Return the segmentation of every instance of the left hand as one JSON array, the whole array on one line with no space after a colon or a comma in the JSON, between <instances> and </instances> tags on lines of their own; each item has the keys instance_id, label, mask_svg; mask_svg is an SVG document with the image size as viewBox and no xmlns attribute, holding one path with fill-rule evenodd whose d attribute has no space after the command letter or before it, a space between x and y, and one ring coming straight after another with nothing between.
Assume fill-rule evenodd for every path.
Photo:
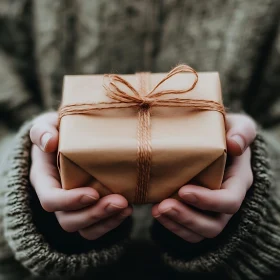
<instances>
[{"instance_id":1,"label":"left hand","mask_svg":"<svg viewBox=\"0 0 280 280\"><path fill-rule=\"evenodd\" d=\"M100 198L99 193L89 185L82 186L69 190L62 189L60 178L56 163L59 135L57 126L58 122L58 116L56 112L49 112L36 118L30 131L30 137L33 142L31 156L30 181L35 191L43 209L48 212L54 212L60 226L67 232L77 232L86 239L94 241L120 225L126 218L132 214L132 208L124 197L118 194L111 194Z\"/></svg>"},{"instance_id":2,"label":"left hand","mask_svg":"<svg viewBox=\"0 0 280 280\"><path fill-rule=\"evenodd\" d=\"M248 190L253 182L253 177L250 160L251 154L250 145L256 137L256 126L253 120L247 116L236 114L228 114L226 118L227 135L226 136L228 155L232 157L232 161L230 166L225 171L223 182L220 190L210 190L201 186L186 185L181 188L178 193L183 202L170 198L165 200L160 203L153 206L152 211L152 215L165 227L172 232L188 242L195 243L199 242L206 238L213 238L219 235L233 215L238 211L243 201Z\"/></svg>"}]
</instances>

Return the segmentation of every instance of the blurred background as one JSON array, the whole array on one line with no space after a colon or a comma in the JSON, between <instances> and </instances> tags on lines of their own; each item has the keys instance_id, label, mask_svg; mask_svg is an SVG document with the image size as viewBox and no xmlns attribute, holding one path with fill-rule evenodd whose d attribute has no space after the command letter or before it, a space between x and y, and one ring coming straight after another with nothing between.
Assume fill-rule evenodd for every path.
<instances>
[{"instance_id":1,"label":"blurred background","mask_svg":"<svg viewBox=\"0 0 280 280\"><path fill-rule=\"evenodd\" d=\"M280 87L280 0L210 0L206 1L188 0L184 1L176 0L112 0L20 0L0 0L0 136L3 140L9 133L17 130L23 122L47 110L57 109L60 104L63 74L110 73L132 73L140 71L166 72L179 63L187 63L198 71L220 71L224 100L229 111L241 111L249 114L280 140L280 105L279 101Z\"/></svg>"}]
</instances>

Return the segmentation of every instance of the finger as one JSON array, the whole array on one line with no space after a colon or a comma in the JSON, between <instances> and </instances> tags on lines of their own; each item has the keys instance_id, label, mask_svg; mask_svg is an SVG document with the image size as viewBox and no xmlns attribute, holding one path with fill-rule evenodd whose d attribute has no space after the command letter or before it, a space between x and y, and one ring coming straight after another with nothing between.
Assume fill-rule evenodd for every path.
<instances>
[{"instance_id":1,"label":"finger","mask_svg":"<svg viewBox=\"0 0 280 280\"><path fill-rule=\"evenodd\" d=\"M42 151L47 152L53 152L57 150L58 144L58 131L57 127L58 123L58 118L57 113L48 113L39 117L34 121L34 125L32 127L30 131L30 137L32 142L39 147Z\"/></svg>"},{"instance_id":2,"label":"finger","mask_svg":"<svg viewBox=\"0 0 280 280\"><path fill-rule=\"evenodd\" d=\"M181 225L173 220L169 218L165 215L164 214L162 215L158 214L155 218L167 229L183 239L188 242L192 243L196 243L202 241L204 238L205 237L201 236L186 228Z\"/></svg>"},{"instance_id":3,"label":"finger","mask_svg":"<svg viewBox=\"0 0 280 280\"><path fill-rule=\"evenodd\" d=\"M226 122L227 132L226 139L227 143L228 153L233 156L238 156L242 154L253 141L256 136L256 125L254 121L249 117L244 115L238 114L229 114L226 118Z\"/></svg>"},{"instance_id":4,"label":"finger","mask_svg":"<svg viewBox=\"0 0 280 280\"><path fill-rule=\"evenodd\" d=\"M112 194L104 197L99 200L95 205L76 211L66 212L57 212L56 215L59 222L63 229L68 232L75 232L82 229L86 228L103 220L113 215L119 214L122 212L128 215L132 214L132 208L128 204L126 199L120 195L116 194Z\"/></svg>"},{"instance_id":5,"label":"finger","mask_svg":"<svg viewBox=\"0 0 280 280\"><path fill-rule=\"evenodd\" d=\"M166 215L160 213L158 208L159 204L157 204L152 207L152 216L156 219L166 228L185 240L191 243L201 242L205 238L201 236L188 229L185 228L181 225L168 218Z\"/></svg>"},{"instance_id":6,"label":"finger","mask_svg":"<svg viewBox=\"0 0 280 280\"><path fill-rule=\"evenodd\" d=\"M152 216L155 218L159 217L161 215L158 209L159 204L155 204L152 208Z\"/></svg>"},{"instance_id":7,"label":"finger","mask_svg":"<svg viewBox=\"0 0 280 280\"><path fill-rule=\"evenodd\" d=\"M173 199L167 199L159 204L159 211L161 215L165 215L170 219L179 224L185 228L190 230L197 234L206 238L213 238L220 234L232 216L233 215L223 214L217 215L216 217L209 215L207 215L201 212L187 206L177 200Z\"/></svg>"},{"instance_id":8,"label":"finger","mask_svg":"<svg viewBox=\"0 0 280 280\"><path fill-rule=\"evenodd\" d=\"M178 194L182 199L184 203L195 206L197 208L204 210L223 213L230 214L236 213L239 209L243 201L247 191L252 184L253 178L251 167L250 158L250 149L247 149L243 155L239 157L234 158L231 166L227 168L224 177L224 181L222 185L221 189L215 190L211 190L204 187L192 185L188 185L184 186L179 190Z\"/></svg>"},{"instance_id":9,"label":"finger","mask_svg":"<svg viewBox=\"0 0 280 280\"><path fill-rule=\"evenodd\" d=\"M237 157L233 157L231 164L226 168L223 180L222 188L225 189L235 189L237 188L233 185L235 184L227 184L232 181L230 179L234 180L241 179L239 180L244 182L243 183L242 187L239 188L241 189L245 189L245 193L250 188L253 182L253 174L251 164L251 150L252 149L248 148L246 150L241 156Z\"/></svg>"},{"instance_id":10,"label":"finger","mask_svg":"<svg viewBox=\"0 0 280 280\"><path fill-rule=\"evenodd\" d=\"M90 187L84 187L68 190L61 189L61 183L60 185L58 170L54 164L55 160L55 155L43 153L37 146L33 145L32 150L32 164L30 172L30 181L36 192L42 206L47 212L64 211L75 210L83 208L87 206L95 203L99 199L99 195L96 190Z\"/></svg>"},{"instance_id":11,"label":"finger","mask_svg":"<svg viewBox=\"0 0 280 280\"><path fill-rule=\"evenodd\" d=\"M126 210L125 210L120 213L98 223L86 228L79 231L80 235L86 239L91 240L95 240L112 230L119 226L127 217L131 215L132 211L130 210L133 208L126 208Z\"/></svg>"}]
</instances>

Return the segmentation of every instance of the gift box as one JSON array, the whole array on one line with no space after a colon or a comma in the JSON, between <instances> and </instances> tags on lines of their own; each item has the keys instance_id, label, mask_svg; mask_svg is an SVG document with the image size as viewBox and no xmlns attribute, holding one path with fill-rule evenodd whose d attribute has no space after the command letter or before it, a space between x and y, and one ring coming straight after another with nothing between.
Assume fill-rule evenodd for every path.
<instances>
[{"instance_id":1,"label":"gift box","mask_svg":"<svg viewBox=\"0 0 280 280\"><path fill-rule=\"evenodd\" d=\"M58 165L60 172L62 188L67 189L88 186L95 188L99 193L101 197L113 193L120 194L127 198L130 203L157 203L169 197L178 198L177 193L182 186L190 182L211 189L219 189L222 182L226 158L226 147L224 113L219 76L217 72L204 72L198 73L190 67L185 65L179 65L168 73L137 73L133 75L69 75L64 77L62 104L59 111L59 136Z\"/></svg>"}]
</instances>

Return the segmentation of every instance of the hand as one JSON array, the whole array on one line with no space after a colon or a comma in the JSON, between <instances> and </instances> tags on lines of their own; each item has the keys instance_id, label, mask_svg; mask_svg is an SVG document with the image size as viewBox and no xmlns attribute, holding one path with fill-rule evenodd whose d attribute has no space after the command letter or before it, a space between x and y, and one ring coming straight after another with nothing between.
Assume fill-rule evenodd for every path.
<instances>
[{"instance_id":1,"label":"hand","mask_svg":"<svg viewBox=\"0 0 280 280\"><path fill-rule=\"evenodd\" d=\"M54 212L62 228L68 232L74 232L78 231L84 238L91 240L95 240L120 225L126 218L132 214L132 208L128 204L127 200L123 196L115 194L106 196L100 199L97 191L90 187L85 186L70 190L65 190L61 188L60 179L56 163L56 152L58 145L58 131L57 127L58 117L56 113L47 113L37 118L34 122L34 124L30 131L30 138L34 144L32 147L32 163L30 173L30 180L36 192L42 206L47 212Z\"/></svg>"},{"instance_id":2,"label":"hand","mask_svg":"<svg viewBox=\"0 0 280 280\"><path fill-rule=\"evenodd\" d=\"M219 235L233 215L238 211L245 197L246 193L252 184L253 178L250 161L251 153L249 146L253 141L256 136L256 127L253 121L248 117L236 114L229 114L226 118L227 135L226 136L228 153L232 158L232 162L225 172L222 187L218 190L210 190L201 186L187 185L182 187L178 193L183 202L173 199L167 199L156 205L152 208L152 215L166 228L186 241L193 243L199 242L206 238L213 238Z\"/></svg>"}]
</instances>

